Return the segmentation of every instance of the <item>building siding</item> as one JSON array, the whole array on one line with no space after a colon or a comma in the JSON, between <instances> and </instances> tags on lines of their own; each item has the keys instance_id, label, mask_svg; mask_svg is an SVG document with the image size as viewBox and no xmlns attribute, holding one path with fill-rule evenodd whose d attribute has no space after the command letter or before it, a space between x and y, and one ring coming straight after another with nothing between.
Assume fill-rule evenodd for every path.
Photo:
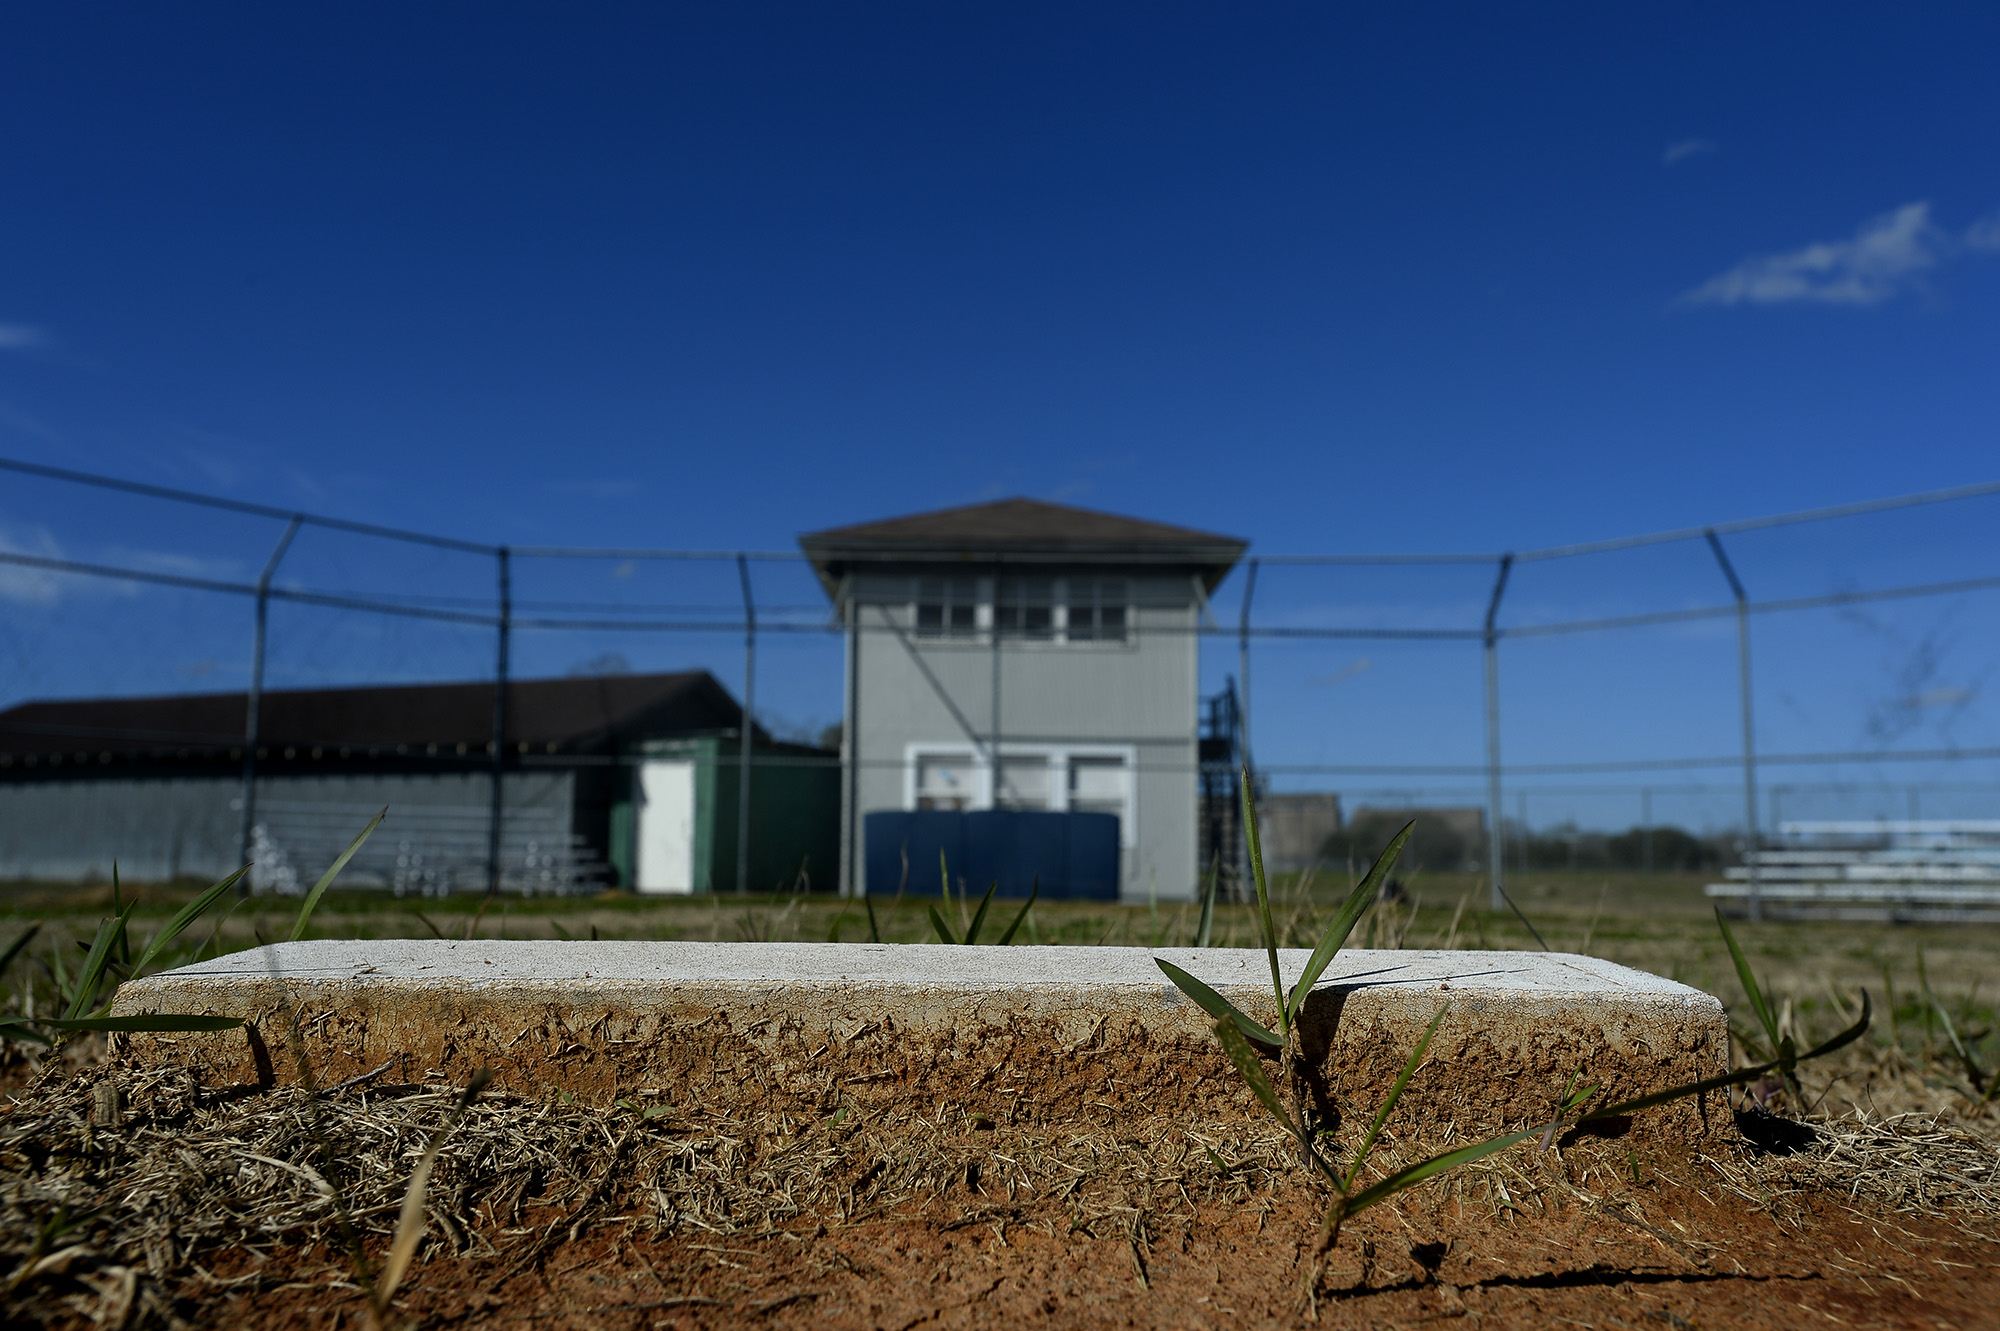
<instances>
[{"instance_id":1,"label":"building siding","mask_svg":"<svg viewBox=\"0 0 2000 1331\"><path fill-rule=\"evenodd\" d=\"M849 622L851 807L844 811L843 835L860 836L860 814L908 807L908 754L915 745L953 745L984 750L994 730L996 665L999 730L1003 758L1011 745L1112 747L1129 751L1134 820L1126 835L1121 891L1127 899L1185 900L1196 893L1197 685L1196 597L1191 579L1128 574L1134 598L1127 643L1062 643L1002 638L997 652L985 629L973 640L917 639L913 629L914 575L857 575L850 584ZM849 845L843 858L852 885L862 848ZM1087 570L1093 576L1119 575L1100 564Z\"/></svg>"}]
</instances>

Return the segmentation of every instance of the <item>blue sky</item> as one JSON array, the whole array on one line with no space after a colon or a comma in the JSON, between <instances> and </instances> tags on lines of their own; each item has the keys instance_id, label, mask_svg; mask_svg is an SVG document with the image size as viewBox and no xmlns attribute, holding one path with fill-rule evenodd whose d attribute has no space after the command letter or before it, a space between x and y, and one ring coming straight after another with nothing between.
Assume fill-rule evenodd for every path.
<instances>
[{"instance_id":1,"label":"blue sky","mask_svg":"<svg viewBox=\"0 0 2000 1331\"><path fill-rule=\"evenodd\" d=\"M1990 72L2000 15L1988 7L1282 7L1245 3L1179 6L53 7L10 14L0 75L0 454L496 541L783 548L803 529L1020 492L1242 534L1263 552L1525 548L1983 480L2000 475L2000 105ZM1990 597L1775 628L1759 705L1771 749L2000 742L1977 696L1997 649ZM1734 641L1713 625L1673 637L1521 651L1508 746L1526 761L1730 750ZM1257 671L1264 752L1305 764L1478 761L1476 654L1277 649ZM15 594L0 694L240 679L241 651L188 643L188 609L51 609ZM1740 558L1756 595L1995 572L1992 505L1754 541ZM0 542L254 574L273 531L9 481L0 487ZM1719 599L1702 550L1520 581L1520 615L1594 613ZM1482 575L1272 582L1274 615L1477 615ZM373 627L303 628L276 671L447 674L477 669L477 643L356 645ZM837 712L837 687L803 644L774 654L771 705L804 725ZM302 544L300 576L403 584L460 573ZM529 663L558 670L602 647L649 665L733 657L723 643L526 647ZM1550 795L1550 811L1615 822L1618 812ZM1923 694L1916 727L1870 723ZM1930 776L1992 781L1991 762Z\"/></svg>"}]
</instances>

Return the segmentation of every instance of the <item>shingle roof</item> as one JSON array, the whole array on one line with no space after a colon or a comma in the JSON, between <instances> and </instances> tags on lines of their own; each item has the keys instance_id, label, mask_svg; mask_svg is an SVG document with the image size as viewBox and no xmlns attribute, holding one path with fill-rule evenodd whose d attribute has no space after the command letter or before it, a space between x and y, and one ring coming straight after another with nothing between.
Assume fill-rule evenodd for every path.
<instances>
[{"instance_id":1,"label":"shingle roof","mask_svg":"<svg viewBox=\"0 0 2000 1331\"><path fill-rule=\"evenodd\" d=\"M509 683L507 740L540 751L575 752L597 748L615 732L629 738L732 730L740 724L741 707L707 671L522 680ZM492 735L495 686L488 682L265 692L261 703L260 744L274 748L319 746L394 753L402 748L483 754ZM0 712L0 754L12 759L63 754L212 758L242 745L248 704L243 692L31 702Z\"/></svg>"},{"instance_id":2,"label":"shingle roof","mask_svg":"<svg viewBox=\"0 0 2000 1331\"><path fill-rule=\"evenodd\" d=\"M1051 562L1177 564L1205 572L1212 587L1243 553L1248 544L1240 539L1167 524L1025 498L1014 498L807 533L798 540L825 580L835 580L851 562L1023 559Z\"/></svg>"}]
</instances>

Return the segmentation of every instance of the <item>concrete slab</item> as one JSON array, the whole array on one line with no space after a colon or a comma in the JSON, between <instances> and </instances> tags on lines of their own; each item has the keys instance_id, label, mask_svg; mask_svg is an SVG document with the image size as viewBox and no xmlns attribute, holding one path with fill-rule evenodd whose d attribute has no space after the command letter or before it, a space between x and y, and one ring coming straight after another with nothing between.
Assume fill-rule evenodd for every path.
<instances>
[{"instance_id":1,"label":"concrete slab","mask_svg":"<svg viewBox=\"0 0 2000 1331\"><path fill-rule=\"evenodd\" d=\"M843 1106L874 1113L950 1113L1059 1131L1172 1115L1193 1121L1258 1113L1216 1045L1206 1017L1164 979L1155 955L1186 968L1268 1023L1276 1020L1265 953L1246 950L767 943L381 940L280 943L123 985L116 1012L206 1012L245 1017L248 1029L215 1036L128 1036L132 1052L193 1063L217 1081L292 1081L292 1016L322 1084L391 1064L382 1081L460 1080L484 1064L503 1088L529 1096L566 1092L604 1105L621 1098L811 1119ZM1448 1014L1396 1117L1409 1126L1496 1131L1544 1116L1574 1071L1621 1098L1712 1075L1727 1066L1726 1020L1714 997L1642 972L1573 954L1359 950L1341 953L1309 999L1300 1029L1312 1099L1327 1118L1371 1113L1441 1003ZM1719 1101L1654 1111L1639 1129L1695 1137L1728 1119ZM1288 985L1309 954L1289 949L1279 956Z\"/></svg>"}]
</instances>

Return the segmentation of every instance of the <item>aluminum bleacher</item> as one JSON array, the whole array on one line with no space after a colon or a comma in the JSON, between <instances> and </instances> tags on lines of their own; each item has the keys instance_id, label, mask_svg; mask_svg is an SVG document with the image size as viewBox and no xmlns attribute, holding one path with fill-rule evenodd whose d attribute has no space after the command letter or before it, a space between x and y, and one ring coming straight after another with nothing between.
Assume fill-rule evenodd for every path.
<instances>
[{"instance_id":1,"label":"aluminum bleacher","mask_svg":"<svg viewBox=\"0 0 2000 1331\"><path fill-rule=\"evenodd\" d=\"M1887 919L1902 922L2000 922L2000 820L1875 820L1871 821L1794 821L1781 824L1777 838L1747 856L1745 865L1724 870L1727 881L1707 884L1707 896L1725 902L1748 902L1754 865L1764 912L1783 918Z\"/></svg>"}]
</instances>

